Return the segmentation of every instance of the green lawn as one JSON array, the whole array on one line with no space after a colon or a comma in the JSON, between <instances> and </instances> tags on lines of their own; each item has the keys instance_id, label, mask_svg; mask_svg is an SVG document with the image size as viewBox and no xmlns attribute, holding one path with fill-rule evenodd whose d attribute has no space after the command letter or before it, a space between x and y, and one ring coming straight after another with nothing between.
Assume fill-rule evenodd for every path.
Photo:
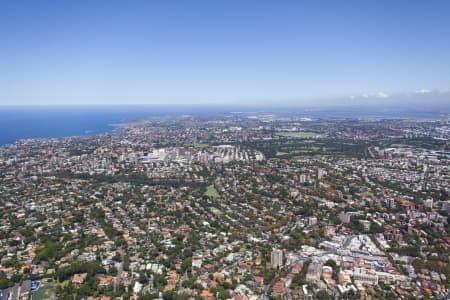
<instances>
[{"instance_id":1,"label":"green lawn","mask_svg":"<svg viewBox=\"0 0 450 300\"><path fill-rule=\"evenodd\" d=\"M210 185L205 192L204 195L208 197L215 198L219 196L219 193L218 192L213 185Z\"/></svg>"},{"instance_id":2,"label":"green lawn","mask_svg":"<svg viewBox=\"0 0 450 300\"><path fill-rule=\"evenodd\" d=\"M277 132L276 134L279 136L287 137L302 138L317 138L318 136L319 135L313 132Z\"/></svg>"},{"instance_id":3,"label":"green lawn","mask_svg":"<svg viewBox=\"0 0 450 300\"><path fill-rule=\"evenodd\" d=\"M410 146L406 144L391 144L390 147L397 148L404 148Z\"/></svg>"},{"instance_id":4,"label":"green lawn","mask_svg":"<svg viewBox=\"0 0 450 300\"><path fill-rule=\"evenodd\" d=\"M199 148L205 148L209 146L209 144L205 143L193 143L195 144L190 144L184 146L190 147Z\"/></svg>"},{"instance_id":5,"label":"green lawn","mask_svg":"<svg viewBox=\"0 0 450 300\"><path fill-rule=\"evenodd\" d=\"M305 154L311 153L320 150L320 147L318 147L312 146L314 147L295 149L296 150L291 150L288 152L282 151L278 151L276 154L276 156L282 156L290 154L290 155Z\"/></svg>"},{"instance_id":6,"label":"green lawn","mask_svg":"<svg viewBox=\"0 0 450 300\"><path fill-rule=\"evenodd\" d=\"M49 299L53 297L55 297L55 293L56 285L54 284L42 284L37 291L32 294L32 300L42 300Z\"/></svg>"},{"instance_id":7,"label":"green lawn","mask_svg":"<svg viewBox=\"0 0 450 300\"><path fill-rule=\"evenodd\" d=\"M291 151L290 153L293 154L301 154L314 152L320 149L321 148L316 147L312 147L312 148L303 149L299 149Z\"/></svg>"}]
</instances>

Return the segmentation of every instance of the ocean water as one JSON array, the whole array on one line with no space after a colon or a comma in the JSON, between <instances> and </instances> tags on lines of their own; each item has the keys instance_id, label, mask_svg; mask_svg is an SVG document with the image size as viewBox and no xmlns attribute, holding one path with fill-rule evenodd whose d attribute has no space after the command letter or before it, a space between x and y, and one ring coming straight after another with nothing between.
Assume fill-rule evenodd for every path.
<instances>
[{"instance_id":1,"label":"ocean water","mask_svg":"<svg viewBox=\"0 0 450 300\"><path fill-rule=\"evenodd\" d=\"M0 145L12 143L20 139L33 138L43 138L73 136L85 136L111 132L117 129L112 125L125 121L123 120L168 115L195 114L201 114L217 112L223 112L222 108L210 108L191 106L95 106L64 107L48 106L20 107L0 107Z\"/></svg>"},{"instance_id":2,"label":"ocean water","mask_svg":"<svg viewBox=\"0 0 450 300\"><path fill-rule=\"evenodd\" d=\"M142 118L158 116L190 114L220 114L240 111L248 114L261 113L277 113L283 115L296 115L308 117L320 117L343 118L353 117L404 118L440 118L446 115L420 112L409 112L402 110L376 111L370 110L365 111L357 110L327 109L315 109L260 107L199 106L195 105L185 106L173 105L169 106L157 105L150 106L54 106L0 107L0 145L13 143L19 139L32 138L42 138L91 135L111 132L115 130L114 124L120 123L128 119Z\"/></svg>"}]
</instances>

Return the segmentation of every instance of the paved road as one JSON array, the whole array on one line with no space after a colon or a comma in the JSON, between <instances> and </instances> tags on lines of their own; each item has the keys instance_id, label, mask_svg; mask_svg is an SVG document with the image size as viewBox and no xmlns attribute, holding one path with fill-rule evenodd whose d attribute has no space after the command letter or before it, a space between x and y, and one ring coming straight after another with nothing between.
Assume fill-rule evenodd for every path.
<instances>
[{"instance_id":1,"label":"paved road","mask_svg":"<svg viewBox=\"0 0 450 300\"><path fill-rule=\"evenodd\" d=\"M122 271L123 271L123 261L124 257L123 250L121 247L118 250L118 251L121 257L121 262L117 264L116 263L117 269L117 274L115 278L114 279L114 284L113 291L116 292L117 286L120 284Z\"/></svg>"}]
</instances>

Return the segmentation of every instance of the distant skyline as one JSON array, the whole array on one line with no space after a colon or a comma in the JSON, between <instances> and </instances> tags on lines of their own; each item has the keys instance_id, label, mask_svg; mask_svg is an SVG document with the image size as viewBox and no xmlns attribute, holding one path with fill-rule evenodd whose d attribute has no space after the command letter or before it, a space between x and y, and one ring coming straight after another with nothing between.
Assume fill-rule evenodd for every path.
<instances>
[{"instance_id":1,"label":"distant skyline","mask_svg":"<svg viewBox=\"0 0 450 300\"><path fill-rule=\"evenodd\" d=\"M361 105L366 106L436 108L450 109L450 1L413 1L409 0L343 1L169 1L0 1L0 105L80 105L161 104L327 106Z\"/></svg>"}]
</instances>

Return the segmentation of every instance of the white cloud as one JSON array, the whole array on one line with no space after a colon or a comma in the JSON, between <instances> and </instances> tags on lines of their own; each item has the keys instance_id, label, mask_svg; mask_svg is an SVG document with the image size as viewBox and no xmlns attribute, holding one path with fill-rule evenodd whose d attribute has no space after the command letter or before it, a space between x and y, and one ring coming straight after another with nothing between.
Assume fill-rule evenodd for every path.
<instances>
[{"instance_id":1,"label":"white cloud","mask_svg":"<svg viewBox=\"0 0 450 300\"><path fill-rule=\"evenodd\" d=\"M425 89L419 89L421 90L416 90L415 93L418 94L428 94L432 92L431 90Z\"/></svg>"},{"instance_id":2,"label":"white cloud","mask_svg":"<svg viewBox=\"0 0 450 300\"><path fill-rule=\"evenodd\" d=\"M376 93L368 94L366 93L361 95L361 97L366 99L371 98L389 98L389 95L386 93L382 92L378 92Z\"/></svg>"},{"instance_id":3,"label":"white cloud","mask_svg":"<svg viewBox=\"0 0 450 300\"><path fill-rule=\"evenodd\" d=\"M374 97L379 98L389 98L389 95L383 92L377 92L374 96Z\"/></svg>"}]
</instances>

